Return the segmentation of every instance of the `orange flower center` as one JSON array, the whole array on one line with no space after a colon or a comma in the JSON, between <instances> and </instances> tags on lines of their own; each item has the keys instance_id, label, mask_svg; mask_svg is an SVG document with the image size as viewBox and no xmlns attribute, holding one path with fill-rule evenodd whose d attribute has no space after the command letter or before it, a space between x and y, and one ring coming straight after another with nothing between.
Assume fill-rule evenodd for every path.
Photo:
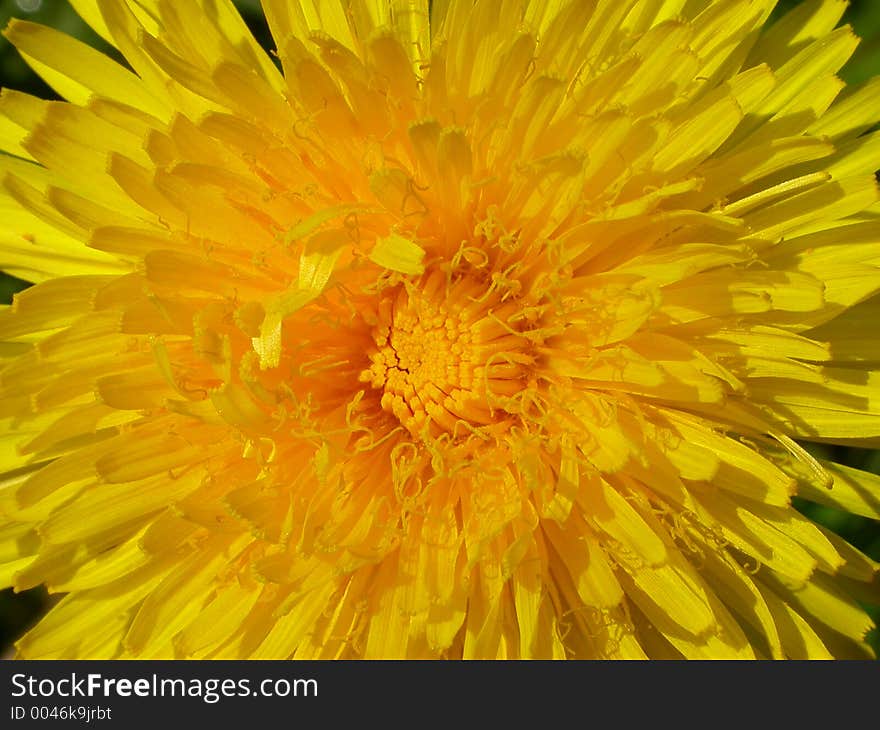
<instances>
[{"instance_id":1,"label":"orange flower center","mask_svg":"<svg viewBox=\"0 0 880 730\"><path fill-rule=\"evenodd\" d=\"M413 435L449 433L460 435L476 427L505 422L514 410L511 398L524 389L525 367L532 359L523 352L528 343L516 330L517 303L501 303L501 297L478 279L466 277L447 284L445 275L435 272L418 285L405 284L381 300L372 336L376 346L370 353L370 366L359 378L382 392L381 407L396 417Z\"/></svg>"}]
</instances>

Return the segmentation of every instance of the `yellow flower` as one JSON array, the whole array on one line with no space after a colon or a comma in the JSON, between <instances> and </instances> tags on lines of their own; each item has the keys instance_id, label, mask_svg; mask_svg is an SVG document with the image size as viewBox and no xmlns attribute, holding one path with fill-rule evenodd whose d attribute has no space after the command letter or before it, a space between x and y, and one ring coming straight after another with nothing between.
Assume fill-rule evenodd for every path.
<instances>
[{"instance_id":1,"label":"yellow flower","mask_svg":"<svg viewBox=\"0 0 880 730\"><path fill-rule=\"evenodd\" d=\"M125 57L129 69L52 29L15 20L5 35L68 102L49 102L7 89L1 98L2 262L8 272L36 283L0 313L2 453L0 580L21 590L42 584L67 596L17 645L24 657L579 657L865 657L869 619L856 600L878 602L876 563L790 506L794 495L876 519L880 516L880 478L812 457L797 441L880 446L880 348L873 329L880 314L880 209L874 172L880 162L880 83L846 90L836 74L858 44L849 27L837 27L844 2L810 0L762 32L774 0L433 1L403 1L263 0L281 71L254 41L228 0L71 0L83 17Z\"/></svg>"}]
</instances>

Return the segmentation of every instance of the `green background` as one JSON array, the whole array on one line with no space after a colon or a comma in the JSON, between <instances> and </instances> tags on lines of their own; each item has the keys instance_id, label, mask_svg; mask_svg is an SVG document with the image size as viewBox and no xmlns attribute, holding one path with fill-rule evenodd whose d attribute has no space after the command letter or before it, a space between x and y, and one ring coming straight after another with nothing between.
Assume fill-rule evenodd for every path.
<instances>
[{"instance_id":1,"label":"green background","mask_svg":"<svg viewBox=\"0 0 880 730\"><path fill-rule=\"evenodd\" d=\"M852 0L842 22L851 24L863 41L858 50L841 74L848 83L857 83L880 73L880 0ZM118 54L81 21L65 0L0 0L0 27L4 27L11 17L23 18L49 25L81 39L118 58ZM0 656L9 656L12 642L23 634L51 604L52 600L42 588L15 594L12 590L0 591ZM880 560L880 523L868 519L798 500L797 507L815 521L828 526L875 560ZM22 90L46 98L57 98L53 91L33 73L4 38L0 38L0 86ZM809 450L841 463L880 474L880 451L840 447L815 447L811 445ZM236 4L256 36L265 47L272 48L272 42L257 0L239 0ZM28 284L0 273L0 301L8 303L14 294ZM800 0L781 0L775 12L776 16L799 4ZM880 631L875 629L870 639L876 653L880 654ZM868 607L876 623L880 623L880 607Z\"/></svg>"}]
</instances>

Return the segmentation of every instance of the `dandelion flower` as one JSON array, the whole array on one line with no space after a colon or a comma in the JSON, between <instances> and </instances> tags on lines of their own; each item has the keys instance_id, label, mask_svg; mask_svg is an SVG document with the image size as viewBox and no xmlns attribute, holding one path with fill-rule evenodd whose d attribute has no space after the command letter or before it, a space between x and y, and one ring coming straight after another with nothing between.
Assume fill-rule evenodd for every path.
<instances>
[{"instance_id":1,"label":"dandelion flower","mask_svg":"<svg viewBox=\"0 0 880 730\"><path fill-rule=\"evenodd\" d=\"M880 209L874 172L880 161L880 83L847 89L836 74L858 45L837 0L809 0L765 30L774 0L402 1L263 0L279 63L260 49L228 0L71 0L78 12L125 57L125 66L50 28L13 20L5 35L67 102L46 101L8 89L1 98L2 266L32 283L0 315L3 440L1 501L2 584L67 594L17 646L23 657L478 658L805 658L868 656L864 602L877 602L876 563L791 507L793 495L876 519L880 516L880 478L809 455L803 442L880 446L880 348L870 329L880 316Z\"/></svg>"}]
</instances>

